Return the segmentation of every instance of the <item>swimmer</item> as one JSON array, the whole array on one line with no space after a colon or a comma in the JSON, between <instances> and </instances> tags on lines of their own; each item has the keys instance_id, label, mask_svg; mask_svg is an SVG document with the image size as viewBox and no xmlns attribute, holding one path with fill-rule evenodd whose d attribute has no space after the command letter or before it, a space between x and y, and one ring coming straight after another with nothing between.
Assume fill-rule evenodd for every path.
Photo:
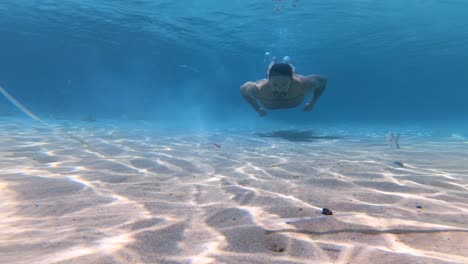
<instances>
[{"instance_id":1,"label":"swimmer","mask_svg":"<svg viewBox=\"0 0 468 264\"><path fill-rule=\"evenodd\" d=\"M294 73L294 69L292 65L288 63L283 62L281 63L272 63L268 70L268 78L254 82L247 82L239 88L242 95L251 106L258 112L260 116L265 116L267 113L265 109L280 109L293 108L299 106L306 98L310 93L314 96L306 103L303 109L305 111L311 111L316 103L323 93L327 84L327 80L324 76L316 75L303 76ZM256 101L260 101L261 105Z\"/></svg>"}]
</instances>

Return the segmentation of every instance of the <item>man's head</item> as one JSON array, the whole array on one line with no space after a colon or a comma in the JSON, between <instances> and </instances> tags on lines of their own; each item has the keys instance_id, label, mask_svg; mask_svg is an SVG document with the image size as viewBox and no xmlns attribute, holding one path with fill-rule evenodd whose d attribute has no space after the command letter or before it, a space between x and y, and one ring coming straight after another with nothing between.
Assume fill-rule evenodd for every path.
<instances>
[{"instance_id":1,"label":"man's head","mask_svg":"<svg viewBox=\"0 0 468 264\"><path fill-rule=\"evenodd\" d=\"M269 83L272 88L274 94L285 96L288 91L293 78L293 69L291 65L287 63L275 63L270 66L268 73L269 79Z\"/></svg>"}]
</instances>

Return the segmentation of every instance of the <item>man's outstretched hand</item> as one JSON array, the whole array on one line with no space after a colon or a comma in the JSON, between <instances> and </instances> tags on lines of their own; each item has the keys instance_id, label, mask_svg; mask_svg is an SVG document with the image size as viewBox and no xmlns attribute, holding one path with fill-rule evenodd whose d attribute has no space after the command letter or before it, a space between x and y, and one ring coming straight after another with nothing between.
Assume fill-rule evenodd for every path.
<instances>
[{"instance_id":1,"label":"man's outstretched hand","mask_svg":"<svg viewBox=\"0 0 468 264\"><path fill-rule=\"evenodd\" d=\"M304 107L304 111L308 112L312 110L314 105L315 104L307 103Z\"/></svg>"},{"instance_id":2,"label":"man's outstretched hand","mask_svg":"<svg viewBox=\"0 0 468 264\"><path fill-rule=\"evenodd\" d=\"M267 113L265 109L261 107L256 111L258 112L261 117L262 115L262 117L267 115Z\"/></svg>"}]
</instances>

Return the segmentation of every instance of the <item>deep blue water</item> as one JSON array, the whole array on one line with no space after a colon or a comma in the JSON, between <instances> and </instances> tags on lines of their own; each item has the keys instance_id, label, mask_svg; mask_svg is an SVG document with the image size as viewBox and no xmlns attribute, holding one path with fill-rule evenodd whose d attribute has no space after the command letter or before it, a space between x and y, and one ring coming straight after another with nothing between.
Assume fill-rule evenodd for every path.
<instances>
[{"instance_id":1,"label":"deep blue water","mask_svg":"<svg viewBox=\"0 0 468 264\"><path fill-rule=\"evenodd\" d=\"M176 123L190 126L201 123L213 126L225 122L237 124L280 121L293 124L313 124L318 121L401 122L465 121L468 113L468 2L453 0L408 0L382 1L360 0L239 1L199 0L173 1L125 0L64 0L60 1L2 0L0 4L0 84L31 110L41 117L79 119L89 114L99 119L143 119L158 123ZM312 113L304 113L301 108L271 111L266 118L259 117L239 94L239 86L248 81L266 77L265 51L278 57L291 56L299 74L323 74L329 78L327 90ZM0 98L0 115L20 114L5 98Z\"/></svg>"}]
</instances>

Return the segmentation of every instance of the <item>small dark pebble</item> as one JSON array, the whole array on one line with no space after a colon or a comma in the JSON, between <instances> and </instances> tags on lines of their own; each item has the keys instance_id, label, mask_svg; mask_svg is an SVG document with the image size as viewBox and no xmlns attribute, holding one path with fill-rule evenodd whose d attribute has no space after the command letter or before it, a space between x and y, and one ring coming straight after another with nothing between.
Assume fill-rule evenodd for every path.
<instances>
[{"instance_id":1,"label":"small dark pebble","mask_svg":"<svg viewBox=\"0 0 468 264\"><path fill-rule=\"evenodd\" d=\"M299 207L299 211L302 211L304 209L300 208Z\"/></svg>"},{"instance_id":2,"label":"small dark pebble","mask_svg":"<svg viewBox=\"0 0 468 264\"><path fill-rule=\"evenodd\" d=\"M236 220L236 218L231 219L234 220Z\"/></svg>"},{"instance_id":3,"label":"small dark pebble","mask_svg":"<svg viewBox=\"0 0 468 264\"><path fill-rule=\"evenodd\" d=\"M416 206L416 208L421 209L422 209L422 206L418 206L420 205Z\"/></svg>"},{"instance_id":4,"label":"small dark pebble","mask_svg":"<svg viewBox=\"0 0 468 264\"><path fill-rule=\"evenodd\" d=\"M37 205L36 203L35 207L39 207L38 203Z\"/></svg>"},{"instance_id":5,"label":"small dark pebble","mask_svg":"<svg viewBox=\"0 0 468 264\"><path fill-rule=\"evenodd\" d=\"M285 251L285 249L286 248L282 247L276 245L273 245L271 249L272 251L276 252L280 252L280 253Z\"/></svg>"},{"instance_id":6,"label":"small dark pebble","mask_svg":"<svg viewBox=\"0 0 468 264\"><path fill-rule=\"evenodd\" d=\"M322 214L327 215L333 215L333 213L330 209L326 208L323 208L322 210Z\"/></svg>"},{"instance_id":7,"label":"small dark pebble","mask_svg":"<svg viewBox=\"0 0 468 264\"><path fill-rule=\"evenodd\" d=\"M397 161L394 162L392 162L400 167L404 167L404 163Z\"/></svg>"},{"instance_id":8,"label":"small dark pebble","mask_svg":"<svg viewBox=\"0 0 468 264\"><path fill-rule=\"evenodd\" d=\"M174 194L171 193L168 195L172 196Z\"/></svg>"}]
</instances>

